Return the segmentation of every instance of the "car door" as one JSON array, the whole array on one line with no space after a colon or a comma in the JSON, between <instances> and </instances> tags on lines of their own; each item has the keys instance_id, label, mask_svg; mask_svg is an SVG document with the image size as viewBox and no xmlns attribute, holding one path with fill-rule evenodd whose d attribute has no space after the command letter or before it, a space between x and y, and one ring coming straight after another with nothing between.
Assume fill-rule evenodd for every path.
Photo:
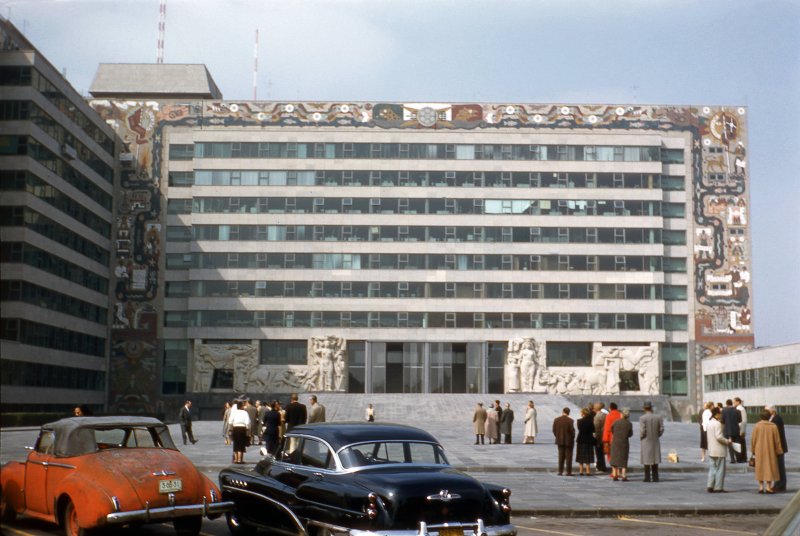
<instances>
[{"instance_id":1,"label":"car door","mask_svg":"<svg viewBox=\"0 0 800 536\"><path fill-rule=\"evenodd\" d=\"M54 457L52 453L54 446L55 436L53 430L42 430L33 451L29 455L26 463L24 488L25 492L25 505L27 510L43 514L50 514L52 509L52 500L48 498L48 468Z\"/></svg>"},{"instance_id":2,"label":"car door","mask_svg":"<svg viewBox=\"0 0 800 536\"><path fill-rule=\"evenodd\" d=\"M311 438L306 438L303 443L303 447L299 465L295 470L295 475L297 486L295 494L298 500L298 508L303 517L331 523L331 507L338 506L339 498L332 495L330 488L336 479L336 471L335 458L328 445L321 441Z\"/></svg>"}]
</instances>

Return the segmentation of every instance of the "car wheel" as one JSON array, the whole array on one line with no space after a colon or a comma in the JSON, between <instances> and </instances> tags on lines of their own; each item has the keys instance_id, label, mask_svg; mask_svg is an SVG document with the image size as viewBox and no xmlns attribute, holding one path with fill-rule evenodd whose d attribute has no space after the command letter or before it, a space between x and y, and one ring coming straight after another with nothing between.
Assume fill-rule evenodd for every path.
<instances>
[{"instance_id":1,"label":"car wheel","mask_svg":"<svg viewBox=\"0 0 800 536\"><path fill-rule=\"evenodd\" d=\"M237 516L235 512L227 512L226 517L227 525L232 536L250 536L256 534L256 529L241 521L241 519Z\"/></svg>"},{"instance_id":2,"label":"car wheel","mask_svg":"<svg viewBox=\"0 0 800 536\"><path fill-rule=\"evenodd\" d=\"M63 527L66 536L88 536L89 532L85 529L78 526L77 511L71 500L66 505L63 516Z\"/></svg>"},{"instance_id":3,"label":"car wheel","mask_svg":"<svg viewBox=\"0 0 800 536\"><path fill-rule=\"evenodd\" d=\"M0 490L0 520L3 524L13 522L16 518L17 513L12 507L7 499L5 491Z\"/></svg>"},{"instance_id":4,"label":"car wheel","mask_svg":"<svg viewBox=\"0 0 800 536\"><path fill-rule=\"evenodd\" d=\"M177 536L197 536L200 532L203 520L201 516L188 517L176 518L173 522L174 529Z\"/></svg>"}]
</instances>

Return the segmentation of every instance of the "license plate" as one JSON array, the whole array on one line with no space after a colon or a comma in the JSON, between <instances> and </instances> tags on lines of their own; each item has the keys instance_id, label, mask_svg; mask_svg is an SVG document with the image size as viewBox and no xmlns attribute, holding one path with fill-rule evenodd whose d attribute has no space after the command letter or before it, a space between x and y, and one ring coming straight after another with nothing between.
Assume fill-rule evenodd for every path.
<instances>
[{"instance_id":1,"label":"license plate","mask_svg":"<svg viewBox=\"0 0 800 536\"><path fill-rule=\"evenodd\" d=\"M159 493L169 493L178 492L182 490L182 479L171 479L169 480L159 480Z\"/></svg>"},{"instance_id":2,"label":"license plate","mask_svg":"<svg viewBox=\"0 0 800 536\"><path fill-rule=\"evenodd\" d=\"M439 536L463 536L464 534L463 529L459 527L443 527L438 530Z\"/></svg>"}]
</instances>

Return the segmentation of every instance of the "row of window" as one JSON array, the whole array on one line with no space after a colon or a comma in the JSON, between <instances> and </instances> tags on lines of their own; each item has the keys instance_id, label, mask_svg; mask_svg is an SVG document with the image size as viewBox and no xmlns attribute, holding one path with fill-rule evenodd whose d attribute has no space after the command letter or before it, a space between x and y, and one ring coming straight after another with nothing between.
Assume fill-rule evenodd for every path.
<instances>
[{"instance_id":1,"label":"row of window","mask_svg":"<svg viewBox=\"0 0 800 536\"><path fill-rule=\"evenodd\" d=\"M374 159L422 159L477 160L553 161L657 162L683 163L683 150L666 149L656 146L545 145L513 144L435 144L413 143L341 143L263 142L200 142L193 144L170 144L169 149L169 160L190 160L194 158L255 158Z\"/></svg>"},{"instance_id":2,"label":"row of window","mask_svg":"<svg viewBox=\"0 0 800 536\"><path fill-rule=\"evenodd\" d=\"M4 359L2 368L0 370L0 384L14 386L55 388L60 389L72 389L92 391L103 391L105 387L105 372L94 370L26 362Z\"/></svg>"},{"instance_id":3,"label":"row of window","mask_svg":"<svg viewBox=\"0 0 800 536\"><path fill-rule=\"evenodd\" d=\"M171 281L166 283L166 296L173 298L200 297L296 297L365 298L458 298L545 299L612 299L687 300L687 286L630 284L564 283L496 283L470 282L448 283L372 281L248 281L229 280L225 281L201 280L197 281Z\"/></svg>"},{"instance_id":4,"label":"row of window","mask_svg":"<svg viewBox=\"0 0 800 536\"><path fill-rule=\"evenodd\" d=\"M195 225L191 226L167 226L167 240L173 242L208 241L323 241L414 242L543 243L651 244L686 245L686 231L642 228L526 227L452 226L430 226L310 225Z\"/></svg>"},{"instance_id":5,"label":"row of window","mask_svg":"<svg viewBox=\"0 0 800 536\"><path fill-rule=\"evenodd\" d=\"M775 366L705 375L704 382L706 392L717 391L724 391L785 386L795 386L800 384L800 363Z\"/></svg>"},{"instance_id":6,"label":"row of window","mask_svg":"<svg viewBox=\"0 0 800 536\"><path fill-rule=\"evenodd\" d=\"M0 209L0 226L13 226L24 227L38 233L103 265L109 265L110 254L107 250L83 237L77 233L59 224L47 217L28 207L12 206L5 206Z\"/></svg>"},{"instance_id":7,"label":"row of window","mask_svg":"<svg viewBox=\"0 0 800 536\"><path fill-rule=\"evenodd\" d=\"M485 199L421 198L282 197L196 197L192 199L169 199L168 204L168 214L214 213L248 213L252 214L289 213L405 214L409 215L426 214L513 215L642 216L663 216L669 218L685 218L685 203L670 203L658 201L624 200L576 200L554 199L525 200Z\"/></svg>"},{"instance_id":8,"label":"row of window","mask_svg":"<svg viewBox=\"0 0 800 536\"><path fill-rule=\"evenodd\" d=\"M672 191L683 191L685 187L685 177L645 173L565 172L422 171L307 170L197 170L193 171L169 171L168 182L170 187L207 186L349 186L413 187L417 186L450 187L503 187L536 188L541 187L564 188L601 188L662 189Z\"/></svg>"},{"instance_id":9,"label":"row of window","mask_svg":"<svg viewBox=\"0 0 800 536\"><path fill-rule=\"evenodd\" d=\"M587 329L629 329L683 331L687 329L687 315L634 314L616 313L480 313L432 312L320 311L270 311L214 310L210 311L166 311L165 316L165 327L289 327L374 328L464 328Z\"/></svg>"},{"instance_id":10,"label":"row of window","mask_svg":"<svg viewBox=\"0 0 800 536\"><path fill-rule=\"evenodd\" d=\"M168 269L224 269L228 268L267 269L356 269L466 270L597 271L638 271L680 273L686 273L686 259L654 256L618 255L534 255L438 254L372 253L368 254L324 253L197 253L190 254L167 254L166 265Z\"/></svg>"},{"instance_id":11,"label":"row of window","mask_svg":"<svg viewBox=\"0 0 800 536\"><path fill-rule=\"evenodd\" d=\"M95 212L85 207L53 186L31 173L23 171L5 170L0 173L0 191L25 191L48 203L73 219L93 229L105 237L109 238L111 234L111 224L98 216Z\"/></svg>"},{"instance_id":12,"label":"row of window","mask_svg":"<svg viewBox=\"0 0 800 536\"><path fill-rule=\"evenodd\" d=\"M112 137L104 133L102 129L98 126L44 76L35 68L28 66L0 66L0 85L7 86L30 86L37 90L97 143L104 150L111 156L114 156L114 141Z\"/></svg>"},{"instance_id":13,"label":"row of window","mask_svg":"<svg viewBox=\"0 0 800 536\"><path fill-rule=\"evenodd\" d=\"M107 309L89 303L74 297L24 281L16 280L5 280L0 283L0 298L4 301L21 301L101 324L105 325L107 321Z\"/></svg>"},{"instance_id":14,"label":"row of window","mask_svg":"<svg viewBox=\"0 0 800 536\"><path fill-rule=\"evenodd\" d=\"M113 183L113 168L107 164L88 147L75 137L73 133L57 122L48 114L33 102L29 101L0 101L0 121L7 120L28 120L37 126L64 148L64 154L68 154L72 157L76 157L102 177L109 183ZM74 154L67 151L74 150Z\"/></svg>"},{"instance_id":15,"label":"row of window","mask_svg":"<svg viewBox=\"0 0 800 536\"><path fill-rule=\"evenodd\" d=\"M108 279L73 263L30 245L20 242L7 242L0 249L0 262L7 263L23 263L29 266L42 270L65 280L72 282L103 294L108 293Z\"/></svg>"},{"instance_id":16,"label":"row of window","mask_svg":"<svg viewBox=\"0 0 800 536\"><path fill-rule=\"evenodd\" d=\"M105 349L106 339L92 336L87 334L26 320L11 318L3 318L0 324L0 338L34 346L101 357L105 356Z\"/></svg>"}]
</instances>

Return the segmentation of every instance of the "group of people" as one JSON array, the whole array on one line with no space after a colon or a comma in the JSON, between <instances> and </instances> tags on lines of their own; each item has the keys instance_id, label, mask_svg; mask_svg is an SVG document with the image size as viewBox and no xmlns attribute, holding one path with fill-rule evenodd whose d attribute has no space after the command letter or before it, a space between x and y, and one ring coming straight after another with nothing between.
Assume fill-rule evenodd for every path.
<instances>
[{"instance_id":1,"label":"group of people","mask_svg":"<svg viewBox=\"0 0 800 536\"><path fill-rule=\"evenodd\" d=\"M578 476L593 474L591 468L594 463L597 472L609 474L614 481L629 481L627 472L630 450L630 439L633 435L633 426L630 420L630 410L626 408L619 409L615 402L609 403L609 410L602 401L580 409L581 416L576 423L570 416L570 408L564 407L562 414L553 421L553 431L558 449L558 475L572 476L572 458L573 450L577 444L575 460L579 468ZM643 406L644 413L639 421L640 448L640 459L644 469L644 482L659 482L659 473L658 468L661 461L661 452L660 439L664 431L663 418L653 413L652 402L646 401Z\"/></svg>"},{"instance_id":2,"label":"group of people","mask_svg":"<svg viewBox=\"0 0 800 536\"><path fill-rule=\"evenodd\" d=\"M724 406L720 403L706 402L700 419L701 435L701 460L705 461L706 453L709 458L709 469L707 483L708 493L725 492L724 483L727 456L730 456L730 463L748 463L754 467L755 478L758 484L758 492L769 494L786 490L787 482L784 456L788 449L783 420L774 406L767 406L759 413L759 421L754 425L751 435L751 458L747 458L747 413L741 399L737 397L726 401Z\"/></svg>"},{"instance_id":3,"label":"group of people","mask_svg":"<svg viewBox=\"0 0 800 536\"><path fill-rule=\"evenodd\" d=\"M298 393L291 393L288 406L284 409L280 401L274 400L268 404L263 404L257 399L253 405L248 397L241 397L225 404L222 435L226 444L232 444L233 452L233 463L243 464L247 446L264 444L268 452L273 453L286 432L298 425L326 421L325 407L319 403L316 395L309 395L309 407L299 401Z\"/></svg>"},{"instance_id":4,"label":"group of people","mask_svg":"<svg viewBox=\"0 0 800 536\"><path fill-rule=\"evenodd\" d=\"M483 406L483 402L478 402L473 414L473 427L475 435L475 444L484 444L487 436L490 444L499 444L502 436L503 443L510 444L512 441L512 425L514 421L514 412L511 408L510 403L506 403L504 409L498 399L491 404L490 410L486 410ZM524 418L524 432L523 443L535 443L535 437L538 430L536 409L533 401L529 401L526 410Z\"/></svg>"}]
</instances>

